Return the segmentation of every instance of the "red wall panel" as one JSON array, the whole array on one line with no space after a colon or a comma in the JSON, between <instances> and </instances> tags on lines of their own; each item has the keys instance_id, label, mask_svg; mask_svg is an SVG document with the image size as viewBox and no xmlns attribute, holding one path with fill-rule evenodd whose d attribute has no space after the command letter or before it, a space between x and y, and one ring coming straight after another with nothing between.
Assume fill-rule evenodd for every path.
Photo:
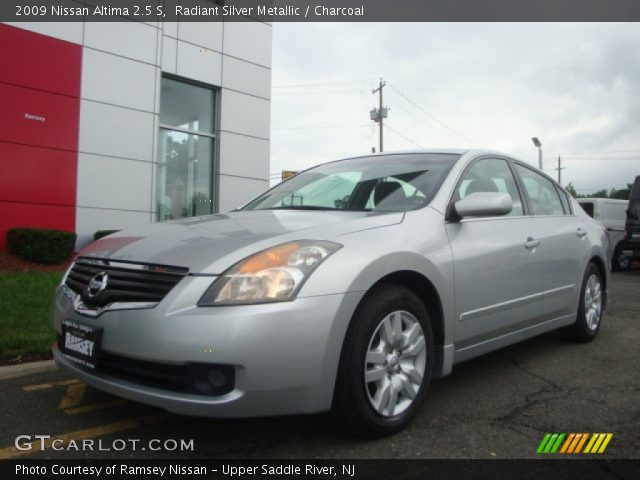
<instances>
[{"instance_id":1,"label":"red wall panel","mask_svg":"<svg viewBox=\"0 0 640 480\"><path fill-rule=\"evenodd\" d=\"M0 201L0 231L2 234L0 237L0 249L6 249L6 231L15 227L28 227L51 228L75 232L75 206L39 205L40 204L13 203Z\"/></svg>"},{"instance_id":2,"label":"red wall panel","mask_svg":"<svg viewBox=\"0 0 640 480\"><path fill-rule=\"evenodd\" d=\"M13 142L76 151L78 147L78 131L79 99L6 84L0 83L0 103L2 110L0 117L0 141Z\"/></svg>"},{"instance_id":3,"label":"red wall panel","mask_svg":"<svg viewBox=\"0 0 640 480\"><path fill-rule=\"evenodd\" d=\"M24 30L0 24L0 249L6 248L6 231L13 227L29 227L52 228L70 231L75 231L75 216L80 89L82 50L81 46Z\"/></svg>"},{"instance_id":4,"label":"red wall panel","mask_svg":"<svg viewBox=\"0 0 640 480\"><path fill-rule=\"evenodd\" d=\"M52 204L74 206L76 199L76 177L77 153L73 152L0 142L0 201Z\"/></svg>"},{"instance_id":5,"label":"red wall panel","mask_svg":"<svg viewBox=\"0 0 640 480\"><path fill-rule=\"evenodd\" d=\"M0 24L0 81L72 96L78 97L80 92L80 83L81 57L82 47L79 45L49 37L11 26Z\"/></svg>"}]
</instances>

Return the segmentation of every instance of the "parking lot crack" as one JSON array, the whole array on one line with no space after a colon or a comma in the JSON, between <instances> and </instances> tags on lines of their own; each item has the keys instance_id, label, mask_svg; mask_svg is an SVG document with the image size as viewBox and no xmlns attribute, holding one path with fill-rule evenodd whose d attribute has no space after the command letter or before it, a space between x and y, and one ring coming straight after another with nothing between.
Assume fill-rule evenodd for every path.
<instances>
[{"instance_id":1,"label":"parking lot crack","mask_svg":"<svg viewBox=\"0 0 640 480\"><path fill-rule=\"evenodd\" d=\"M559 385L553 381L547 378L542 375L535 373L527 369L519 362L515 359L510 357L507 355L502 355L502 357L508 361L516 368L524 373L537 379L545 383L550 386L555 390L560 391L565 390Z\"/></svg>"}]
</instances>

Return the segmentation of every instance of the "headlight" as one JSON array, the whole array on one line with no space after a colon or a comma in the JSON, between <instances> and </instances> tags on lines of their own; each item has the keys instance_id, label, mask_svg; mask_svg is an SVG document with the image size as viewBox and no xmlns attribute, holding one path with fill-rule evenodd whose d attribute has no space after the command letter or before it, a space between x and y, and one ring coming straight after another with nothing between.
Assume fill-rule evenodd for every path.
<instances>
[{"instance_id":1,"label":"headlight","mask_svg":"<svg viewBox=\"0 0 640 480\"><path fill-rule=\"evenodd\" d=\"M234 265L213 282L198 302L199 306L233 305L278 302L292 300L311 273L327 258L342 246L334 242L302 240L283 244L261 251L241 261Z\"/></svg>"}]
</instances>

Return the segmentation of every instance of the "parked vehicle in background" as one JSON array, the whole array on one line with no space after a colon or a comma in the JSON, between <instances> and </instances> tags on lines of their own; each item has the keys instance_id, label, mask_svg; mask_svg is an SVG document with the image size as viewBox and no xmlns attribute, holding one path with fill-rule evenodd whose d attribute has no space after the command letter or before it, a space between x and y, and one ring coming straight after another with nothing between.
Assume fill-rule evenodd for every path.
<instances>
[{"instance_id":1,"label":"parked vehicle in background","mask_svg":"<svg viewBox=\"0 0 640 480\"><path fill-rule=\"evenodd\" d=\"M612 269L618 271L628 269L631 263L631 258L625 254L625 223L627 216L628 201L605 198L581 198L578 200L580 205L587 214L604 225L607 229L609 233L612 263Z\"/></svg>"},{"instance_id":2,"label":"parked vehicle in background","mask_svg":"<svg viewBox=\"0 0 640 480\"><path fill-rule=\"evenodd\" d=\"M625 234L627 240L623 252L628 259L640 259L640 175L635 178L635 181L631 190L630 197L627 209L627 213L625 225Z\"/></svg>"}]
</instances>

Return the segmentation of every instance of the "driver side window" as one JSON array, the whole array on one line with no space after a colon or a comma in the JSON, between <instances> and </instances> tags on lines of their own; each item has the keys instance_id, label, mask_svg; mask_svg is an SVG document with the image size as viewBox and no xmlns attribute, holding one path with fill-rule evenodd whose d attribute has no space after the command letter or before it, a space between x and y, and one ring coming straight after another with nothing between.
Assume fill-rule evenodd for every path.
<instances>
[{"instance_id":1,"label":"driver side window","mask_svg":"<svg viewBox=\"0 0 640 480\"><path fill-rule=\"evenodd\" d=\"M457 188L454 201L460 200L473 193L480 192L497 192L510 194L513 204L513 210L507 215L516 216L524 215L523 204L512 173L507 162L502 159L496 159L486 158L478 161L469 168L464 174Z\"/></svg>"}]
</instances>

